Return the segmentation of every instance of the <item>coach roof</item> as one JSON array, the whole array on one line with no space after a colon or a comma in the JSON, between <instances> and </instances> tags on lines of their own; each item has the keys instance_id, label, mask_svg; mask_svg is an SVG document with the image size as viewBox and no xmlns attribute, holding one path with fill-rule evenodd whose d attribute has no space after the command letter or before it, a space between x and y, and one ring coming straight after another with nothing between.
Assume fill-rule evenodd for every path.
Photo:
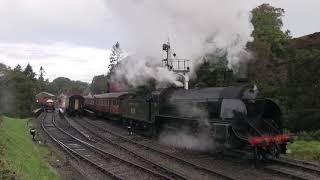
<instances>
[{"instance_id":1,"label":"coach roof","mask_svg":"<svg viewBox=\"0 0 320 180\"><path fill-rule=\"evenodd\" d=\"M129 92L114 92L112 93L108 93L96 95L93 96L96 98L119 98L121 96L129 94Z\"/></svg>"}]
</instances>

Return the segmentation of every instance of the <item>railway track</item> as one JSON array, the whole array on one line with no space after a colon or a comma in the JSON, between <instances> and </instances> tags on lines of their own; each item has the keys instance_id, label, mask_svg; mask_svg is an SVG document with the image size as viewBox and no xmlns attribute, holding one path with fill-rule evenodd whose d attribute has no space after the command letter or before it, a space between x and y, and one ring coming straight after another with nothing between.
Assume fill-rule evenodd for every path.
<instances>
[{"instance_id":1,"label":"railway track","mask_svg":"<svg viewBox=\"0 0 320 180\"><path fill-rule=\"evenodd\" d=\"M266 165L264 168L271 171L287 176L291 177L293 179L320 179L320 168L315 166L307 165L292 161L280 158L281 159L274 159L270 160L271 164L272 165Z\"/></svg>"},{"instance_id":2,"label":"railway track","mask_svg":"<svg viewBox=\"0 0 320 180\"><path fill-rule=\"evenodd\" d=\"M281 157L278 159L271 159L266 162L259 163L258 162L257 167L261 167L266 170L283 176L288 177L291 179L297 179L301 180L312 179L320 179L320 166L310 163L302 161L288 159L286 158ZM248 156L246 152L238 151L233 151L232 153L224 154L227 156L234 157L232 158L237 158L245 156Z\"/></svg>"},{"instance_id":3,"label":"railway track","mask_svg":"<svg viewBox=\"0 0 320 180\"><path fill-rule=\"evenodd\" d=\"M104 150L114 154L117 156L140 165L144 167L148 167L154 171L158 172L176 180L186 180L189 179L180 174L175 173L171 170L158 164L152 162L143 157L138 155L123 147L111 141L109 141L100 136L93 131L86 127L74 122L74 121L69 118L65 117L65 118L72 127L89 140L95 145L93 146L99 147Z\"/></svg>"},{"instance_id":4,"label":"railway track","mask_svg":"<svg viewBox=\"0 0 320 180\"><path fill-rule=\"evenodd\" d=\"M192 163L188 161L175 156L165 152L159 150L153 147L147 146L145 145L130 139L112 131L103 128L95 124L91 121L87 119L82 118L81 121L79 118L76 122L88 131L96 136L123 148L137 155L155 163L160 166L168 168L175 172L177 174L183 175L186 179L237 179L237 178L221 172L214 171L214 170L203 167L199 164Z\"/></svg>"},{"instance_id":5,"label":"railway track","mask_svg":"<svg viewBox=\"0 0 320 180\"><path fill-rule=\"evenodd\" d=\"M73 158L83 161L90 165L100 172L106 176L96 176L94 172L91 177L93 179L157 179L172 179L172 178L165 176L146 168L119 158L111 154L107 153L100 149L91 145L85 141L81 140L67 132L57 125L55 119L55 115L52 113L47 113L42 120L42 127L45 132L59 145Z\"/></svg>"}]
</instances>

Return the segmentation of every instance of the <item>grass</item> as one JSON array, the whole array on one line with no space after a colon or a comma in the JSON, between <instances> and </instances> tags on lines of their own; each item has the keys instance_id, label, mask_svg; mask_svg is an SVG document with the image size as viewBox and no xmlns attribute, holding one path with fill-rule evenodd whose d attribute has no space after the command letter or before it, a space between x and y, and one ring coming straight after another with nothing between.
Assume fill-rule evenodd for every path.
<instances>
[{"instance_id":1,"label":"grass","mask_svg":"<svg viewBox=\"0 0 320 180\"><path fill-rule=\"evenodd\" d=\"M320 162L320 141L311 141L297 140L293 143L288 145L288 152L287 156L290 157L303 160L311 161L315 161Z\"/></svg>"},{"instance_id":2,"label":"grass","mask_svg":"<svg viewBox=\"0 0 320 180\"><path fill-rule=\"evenodd\" d=\"M0 147L2 144L3 157L0 157L1 161L6 162L9 170L15 172L15 176L19 179L34 180L51 180L58 179L57 174L50 169L46 161L50 161L53 157L51 153L46 146L41 146L32 141L32 138L29 133L28 120L24 119L16 119L5 117L3 117L2 125L0 127Z\"/></svg>"}]
</instances>

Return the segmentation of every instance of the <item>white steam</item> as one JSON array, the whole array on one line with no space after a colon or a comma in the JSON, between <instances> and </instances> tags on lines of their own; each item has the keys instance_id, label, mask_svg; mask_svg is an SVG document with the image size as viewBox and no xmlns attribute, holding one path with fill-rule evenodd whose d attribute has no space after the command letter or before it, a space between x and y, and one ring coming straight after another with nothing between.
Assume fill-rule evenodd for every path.
<instances>
[{"instance_id":1,"label":"white steam","mask_svg":"<svg viewBox=\"0 0 320 180\"><path fill-rule=\"evenodd\" d=\"M152 59L160 63L161 58L161 47L162 43L167 42L169 38L172 45L179 58L187 58L193 60L197 59L207 53L226 53L230 67L240 61L244 55L249 55L245 50L247 42L252 40L251 34L253 27L250 21L250 13L243 1L225 0L204 0L200 1L196 0L159 0L107 0L109 9L111 11L114 23L118 32L121 36L119 40L123 48L140 56L151 56L156 58ZM144 71L143 67L149 60L143 60L143 63L135 63L127 68L127 72L136 69ZM169 79L177 79L174 75ZM127 74L128 79L134 79ZM160 69L154 69L155 72Z\"/></svg>"},{"instance_id":2,"label":"white steam","mask_svg":"<svg viewBox=\"0 0 320 180\"><path fill-rule=\"evenodd\" d=\"M211 126L208 120L209 116L207 109L204 108L195 103L176 103L171 97L170 101L172 105L174 105L175 109L178 114L177 115L183 118L190 119L196 119L199 127L192 127L191 129L186 127L182 127L175 131L171 131L166 129L160 134L159 139L160 142L167 145L185 149L201 151L206 151L213 150L217 147L212 138L210 128L211 130ZM192 132L198 128L196 133Z\"/></svg>"},{"instance_id":3,"label":"white steam","mask_svg":"<svg viewBox=\"0 0 320 180\"><path fill-rule=\"evenodd\" d=\"M137 86L146 84L146 81L151 78L157 80L157 88L162 88L167 87L169 83L179 87L183 85L180 81L178 81L176 76L173 72L161 67L160 60L156 60L151 57L140 57L136 55L132 56L129 56L122 60L120 66L116 69L115 74L112 79L117 82L123 87L126 87L122 81L124 77L128 85Z\"/></svg>"},{"instance_id":4,"label":"white steam","mask_svg":"<svg viewBox=\"0 0 320 180\"><path fill-rule=\"evenodd\" d=\"M191 134L186 131L180 130L182 131L176 132L164 132L160 134L159 138L159 142L166 145L176 147L182 149L192 150L201 151L209 151L216 150L217 146L210 135L206 133L202 133L197 135Z\"/></svg>"}]
</instances>

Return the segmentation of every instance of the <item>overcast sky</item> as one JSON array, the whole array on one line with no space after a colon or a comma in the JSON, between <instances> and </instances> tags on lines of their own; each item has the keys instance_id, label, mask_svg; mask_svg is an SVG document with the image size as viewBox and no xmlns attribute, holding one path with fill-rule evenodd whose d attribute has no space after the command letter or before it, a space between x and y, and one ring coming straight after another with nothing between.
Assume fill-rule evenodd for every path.
<instances>
[{"instance_id":1,"label":"overcast sky","mask_svg":"<svg viewBox=\"0 0 320 180\"><path fill-rule=\"evenodd\" d=\"M52 80L57 77L62 76L75 80L79 80L91 82L92 76L107 73L109 50L116 41L121 38L116 26L108 5L108 0L0 0L0 62L1 62L13 67L19 63L24 67L27 63L31 64L37 73L42 65L46 72L46 77ZM247 3L247 8L248 12L254 7L262 3L266 2L276 7L284 8L286 12L284 19L284 28L289 29L294 37L296 37L315 32L320 31L320 22L318 19L320 16L320 0L243 0L243 3ZM137 2L142 0L132 0Z\"/></svg>"}]
</instances>

